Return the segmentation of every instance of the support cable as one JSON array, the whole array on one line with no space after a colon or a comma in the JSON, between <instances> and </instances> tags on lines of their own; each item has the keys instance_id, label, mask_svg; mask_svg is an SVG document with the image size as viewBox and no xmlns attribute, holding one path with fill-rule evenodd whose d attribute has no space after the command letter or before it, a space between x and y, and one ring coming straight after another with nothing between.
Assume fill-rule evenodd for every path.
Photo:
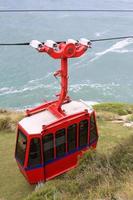
<instances>
[{"instance_id":1,"label":"support cable","mask_svg":"<svg viewBox=\"0 0 133 200\"><path fill-rule=\"evenodd\" d=\"M133 35L129 35L131 36L127 36L115 37L105 38L95 39L91 39L90 42L94 43L95 42L108 41L115 40L119 40L124 39L133 38ZM24 42L20 43L0 43L0 46L25 46L30 45L30 42ZM67 41L57 41L56 43L58 44L64 42L64 43ZM42 43L44 43L43 41Z\"/></svg>"},{"instance_id":2,"label":"support cable","mask_svg":"<svg viewBox=\"0 0 133 200\"><path fill-rule=\"evenodd\" d=\"M0 13L16 13L31 12L37 12L35 13L42 12L109 12L122 13L120 12L125 13L133 13L133 9L11 9L13 10L9 9L2 9L1 11L0 9Z\"/></svg>"}]
</instances>

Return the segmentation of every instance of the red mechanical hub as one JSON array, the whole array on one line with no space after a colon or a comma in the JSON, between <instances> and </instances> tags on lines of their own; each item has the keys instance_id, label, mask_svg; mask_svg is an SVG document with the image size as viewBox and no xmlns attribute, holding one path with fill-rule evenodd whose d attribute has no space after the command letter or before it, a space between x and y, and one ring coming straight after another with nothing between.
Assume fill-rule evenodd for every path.
<instances>
[{"instance_id":1,"label":"red mechanical hub","mask_svg":"<svg viewBox=\"0 0 133 200\"><path fill-rule=\"evenodd\" d=\"M70 58L74 56L76 51L76 48L74 44L71 43L67 44L64 48L64 52L63 53L66 58Z\"/></svg>"}]
</instances>

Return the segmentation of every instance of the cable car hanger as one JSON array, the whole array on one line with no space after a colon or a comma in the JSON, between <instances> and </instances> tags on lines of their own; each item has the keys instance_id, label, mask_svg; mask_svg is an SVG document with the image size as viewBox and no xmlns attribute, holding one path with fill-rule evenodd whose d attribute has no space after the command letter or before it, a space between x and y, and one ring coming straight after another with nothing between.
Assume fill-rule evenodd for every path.
<instances>
[{"instance_id":1,"label":"cable car hanger","mask_svg":"<svg viewBox=\"0 0 133 200\"><path fill-rule=\"evenodd\" d=\"M116 40L124 39L133 38L133 35L129 35L131 36L126 36L114 37L106 38L94 39L88 40L92 43L97 42L107 41ZM21 42L17 43L0 43L0 46L26 46L30 45L30 42ZM56 41L57 44L59 44L63 42L64 43L66 43L66 41ZM78 40L75 41L80 42ZM41 42L42 44L45 42Z\"/></svg>"}]
</instances>

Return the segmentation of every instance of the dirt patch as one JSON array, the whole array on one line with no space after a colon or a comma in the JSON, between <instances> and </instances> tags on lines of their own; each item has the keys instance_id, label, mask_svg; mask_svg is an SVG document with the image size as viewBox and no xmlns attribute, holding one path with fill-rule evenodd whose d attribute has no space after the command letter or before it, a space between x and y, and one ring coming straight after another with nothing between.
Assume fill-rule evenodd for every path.
<instances>
[{"instance_id":1,"label":"dirt patch","mask_svg":"<svg viewBox=\"0 0 133 200\"><path fill-rule=\"evenodd\" d=\"M122 123L124 127L129 127L133 128L133 121L131 121L129 120L132 115L133 114L129 114L127 115L119 116L117 119L112 121L114 123Z\"/></svg>"}]
</instances>

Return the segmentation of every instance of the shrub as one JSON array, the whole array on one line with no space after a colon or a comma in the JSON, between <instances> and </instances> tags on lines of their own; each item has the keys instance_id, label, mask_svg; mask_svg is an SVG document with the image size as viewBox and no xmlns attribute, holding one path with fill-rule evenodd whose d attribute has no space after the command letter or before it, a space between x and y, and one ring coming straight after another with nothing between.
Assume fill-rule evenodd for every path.
<instances>
[{"instance_id":1,"label":"shrub","mask_svg":"<svg viewBox=\"0 0 133 200\"><path fill-rule=\"evenodd\" d=\"M100 103L102 104L98 104L93 107L97 110L95 111L105 111L114 113L119 115L123 115L132 114L133 112L133 105L131 104L132 105L120 103Z\"/></svg>"},{"instance_id":2,"label":"shrub","mask_svg":"<svg viewBox=\"0 0 133 200\"><path fill-rule=\"evenodd\" d=\"M4 114L9 112L8 111L4 109L0 109L0 114Z\"/></svg>"},{"instance_id":3,"label":"shrub","mask_svg":"<svg viewBox=\"0 0 133 200\"><path fill-rule=\"evenodd\" d=\"M11 119L8 117L4 117L6 118L1 118L0 121L0 131L6 130L10 130L11 128Z\"/></svg>"},{"instance_id":4,"label":"shrub","mask_svg":"<svg viewBox=\"0 0 133 200\"><path fill-rule=\"evenodd\" d=\"M133 114L131 115L127 118L128 121L133 122Z\"/></svg>"}]
</instances>

